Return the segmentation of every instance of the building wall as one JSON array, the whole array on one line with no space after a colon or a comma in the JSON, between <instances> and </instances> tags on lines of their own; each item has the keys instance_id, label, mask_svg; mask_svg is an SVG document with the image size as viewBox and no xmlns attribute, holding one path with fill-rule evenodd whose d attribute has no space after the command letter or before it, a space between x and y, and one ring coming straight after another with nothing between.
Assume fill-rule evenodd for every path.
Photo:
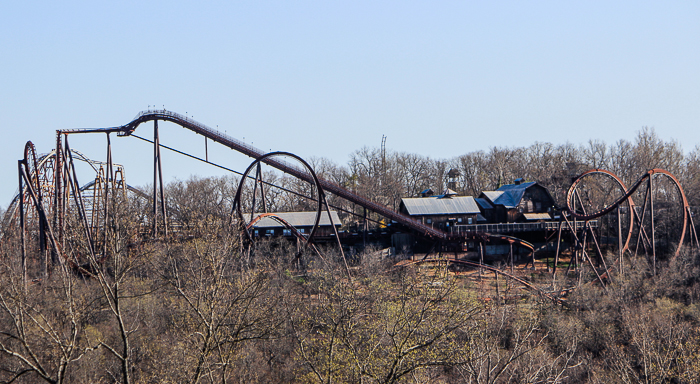
<instances>
[{"instance_id":1,"label":"building wall","mask_svg":"<svg viewBox=\"0 0 700 384\"><path fill-rule=\"evenodd\" d=\"M446 229L454 225L477 224L477 214L462 214L460 215L427 215L418 217L414 216L415 219L421 220L422 223L434 227L432 228Z\"/></svg>"},{"instance_id":2,"label":"building wall","mask_svg":"<svg viewBox=\"0 0 700 384\"><path fill-rule=\"evenodd\" d=\"M537 184L535 184L524 191L523 197L517 207L508 210L506 216L506 222L510 223L519 221L521 219L522 213L544 213L549 212L550 208L554 206L554 202L553 200L545 188Z\"/></svg>"},{"instance_id":3,"label":"building wall","mask_svg":"<svg viewBox=\"0 0 700 384\"><path fill-rule=\"evenodd\" d=\"M554 206L554 202L550 195L547 192L545 188L539 185L534 185L526 190L522 199L519 207L522 208L522 212L529 213L543 213L548 212L548 209Z\"/></svg>"},{"instance_id":4,"label":"building wall","mask_svg":"<svg viewBox=\"0 0 700 384\"><path fill-rule=\"evenodd\" d=\"M266 237L283 236L293 236L286 228L282 227L274 227L270 228L266 227L255 227L255 231L257 231L257 236L259 237L268 236ZM331 236L334 232L332 226L319 226L314 236L324 237L327 236ZM310 234L312 227L297 227L296 230L304 234Z\"/></svg>"}]
</instances>

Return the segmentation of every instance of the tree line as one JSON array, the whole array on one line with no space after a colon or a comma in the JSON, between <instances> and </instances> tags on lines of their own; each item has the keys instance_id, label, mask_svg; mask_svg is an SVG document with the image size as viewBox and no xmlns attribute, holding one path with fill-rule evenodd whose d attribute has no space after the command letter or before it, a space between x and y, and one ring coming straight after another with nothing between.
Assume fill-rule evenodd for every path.
<instances>
[{"instance_id":1,"label":"tree line","mask_svg":"<svg viewBox=\"0 0 700 384\"><path fill-rule=\"evenodd\" d=\"M480 283L461 278L443 267L426 270L395 267L397 260L369 249L352 265L349 279L339 253L331 247L297 259L296 247L283 240L264 240L249 250L230 224L231 200L237 181L233 178L193 178L168 184L166 195L171 214L181 224L180 235L154 241L144 228L152 208L149 201L135 199L116 201L97 254L91 254L80 237L79 221L67 222L66 254L82 267L78 270L65 260L56 262L45 275L39 262L30 263L27 281L20 267L20 246L17 236L3 236L0 262L0 382L189 383L230 382L493 383L520 382L547 383L583 382L587 383L690 382L700 381L700 254L695 249L664 261L655 275L644 258L630 260L624 274L614 274L606 289L587 283L569 294L562 305L520 292L509 282L485 280ZM526 148L494 148L444 160L364 148L352 154L348 166L338 166L320 158L311 161L320 175L388 205L427 188L445 188L449 169L459 169L458 192L474 195L520 177L542 183L559 196L575 174L591 167L611 169L628 183L649 167L665 168L679 177L693 205L697 204L696 183L699 149L684 155L678 143L661 141L651 128L641 130L634 142L621 141L611 146L593 141L584 146L536 144ZM309 202L292 193L269 190L279 198L266 200L277 210L297 210ZM308 193L307 186L271 173L276 182L291 191ZM41 259L36 248L29 247L32 260ZM511 293L515 300L503 301L503 290ZM532 279L552 279L543 275Z\"/></svg>"},{"instance_id":2,"label":"tree line","mask_svg":"<svg viewBox=\"0 0 700 384\"><path fill-rule=\"evenodd\" d=\"M697 382L700 378L700 254L695 250L665 262L654 275L643 257L630 261L624 275L616 274L606 288L587 283L566 296L563 305L518 291L516 284L486 278L482 283L458 277L445 267L422 269L396 267L397 260L369 250L351 268L351 279L346 274L340 255L332 249L322 249L323 257L307 254L296 261L296 249L284 240L264 240L247 252L226 224L211 226L206 234L162 241L144 241L129 212L121 212L123 222L110 229L107 260L89 259L84 271L77 271L64 262L53 266L49 275L24 283L16 262L16 247L3 247L0 279L0 382L95 383L257 383L434 383L511 383L618 383ZM493 284L500 284L501 294L493 294ZM516 298L504 302L502 294Z\"/></svg>"},{"instance_id":3,"label":"tree line","mask_svg":"<svg viewBox=\"0 0 700 384\"><path fill-rule=\"evenodd\" d=\"M623 139L609 145L599 140L591 140L585 144L575 145L571 143L559 144L537 142L527 147L493 147L488 150L473 151L450 159L433 158L417 154L364 147L350 154L347 164L340 165L324 158L312 158L308 160L319 176L344 187L360 195L397 210L402 198L419 196L421 191L431 189L439 195L449 186L461 195L477 196L483 191L494 190L519 178L537 182L548 189L560 207L565 207L565 197L573 178L590 169L598 168L613 172L629 187L645 172L653 168L661 168L673 174L679 181L684 189L691 207L700 206L700 145L685 153L679 141L666 141L660 138L653 128L643 127L631 141ZM295 194L270 188L271 198L267 200L269 211L292 211L314 208L308 201ZM308 184L289 177L269 171L264 178L295 192L308 194ZM362 217L364 212L350 203L334 196L329 196L329 202L343 211ZM382 220L377 216L371 216L376 220Z\"/></svg>"}]
</instances>

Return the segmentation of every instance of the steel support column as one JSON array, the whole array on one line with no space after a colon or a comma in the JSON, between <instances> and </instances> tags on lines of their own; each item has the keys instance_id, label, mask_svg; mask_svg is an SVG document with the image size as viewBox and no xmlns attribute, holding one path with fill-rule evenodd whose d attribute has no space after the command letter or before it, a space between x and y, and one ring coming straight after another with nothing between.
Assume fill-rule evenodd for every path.
<instances>
[{"instance_id":1,"label":"steel support column","mask_svg":"<svg viewBox=\"0 0 700 384\"><path fill-rule=\"evenodd\" d=\"M21 255L22 281L24 289L26 290L27 275L26 254L25 227L24 197L22 173L23 169L23 161L18 159L18 174L19 196L19 204L20 226Z\"/></svg>"},{"instance_id":2,"label":"steel support column","mask_svg":"<svg viewBox=\"0 0 700 384\"><path fill-rule=\"evenodd\" d=\"M109 199L110 185L113 176L112 167L111 144L110 133L106 133L107 143L107 168L105 174L104 200L103 243L104 241L103 248L102 257L104 260L107 256L108 244L109 220Z\"/></svg>"},{"instance_id":3,"label":"steel support column","mask_svg":"<svg viewBox=\"0 0 700 384\"><path fill-rule=\"evenodd\" d=\"M87 218L87 214L85 208L82 196L80 189L80 185L78 181L73 158L68 141L68 137L66 134L65 141L65 146L68 157L68 165L72 174L72 178L70 173L68 174L72 183L74 199L81 221L84 227L85 232L90 253L93 258L95 257L95 252L94 241Z\"/></svg>"},{"instance_id":4,"label":"steel support column","mask_svg":"<svg viewBox=\"0 0 700 384\"><path fill-rule=\"evenodd\" d=\"M161 214L163 218L163 232L165 237L168 237L167 214L165 204L164 190L162 172L162 164L159 141L158 120L154 120L154 179L153 186L154 190L153 195L153 233L154 237L157 237L158 231L158 192L160 192Z\"/></svg>"},{"instance_id":5,"label":"steel support column","mask_svg":"<svg viewBox=\"0 0 700 384\"><path fill-rule=\"evenodd\" d=\"M656 248L655 237L654 208L654 204L653 199L654 201L653 184L653 175L649 177L648 182L649 193L650 207L651 234L652 251L653 263L652 261L653 269L653 275L656 276Z\"/></svg>"}]
</instances>

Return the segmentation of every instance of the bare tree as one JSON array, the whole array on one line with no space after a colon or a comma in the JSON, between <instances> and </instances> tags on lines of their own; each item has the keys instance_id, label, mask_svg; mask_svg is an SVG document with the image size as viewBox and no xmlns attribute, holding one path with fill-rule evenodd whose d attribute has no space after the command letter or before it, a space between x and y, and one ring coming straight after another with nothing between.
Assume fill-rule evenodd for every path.
<instances>
[{"instance_id":1,"label":"bare tree","mask_svg":"<svg viewBox=\"0 0 700 384\"><path fill-rule=\"evenodd\" d=\"M307 370L302 380L323 383L342 382L391 383L402 381L408 377L430 377L436 373L436 369L453 365L461 359L466 352L460 340L473 331L475 323L471 320L480 310L476 303L457 288L454 282L443 278L423 280L406 275L399 276L396 281L374 276L361 286L340 279L332 274L315 275L317 300L307 301L289 315L297 344L298 357Z\"/></svg>"},{"instance_id":2,"label":"bare tree","mask_svg":"<svg viewBox=\"0 0 700 384\"><path fill-rule=\"evenodd\" d=\"M50 383L64 383L69 376L72 366L96 348L86 343L86 339L82 337L85 331L83 324L91 313L89 298L77 283L78 279L65 264L57 268L50 281L43 281L42 285L34 284L25 289L21 277L3 264L2 273L4 283L0 289L0 356L3 356L0 365L0 378L5 382L13 382L25 377L32 381L40 379Z\"/></svg>"},{"instance_id":3,"label":"bare tree","mask_svg":"<svg viewBox=\"0 0 700 384\"><path fill-rule=\"evenodd\" d=\"M183 226L183 229L199 236L212 231L216 228L221 228L228 220L231 210L231 200L235 192L237 179L228 177L212 178L200 178L192 176L185 182L177 180L168 184L166 190L167 201L170 207L169 212L170 219Z\"/></svg>"},{"instance_id":4,"label":"bare tree","mask_svg":"<svg viewBox=\"0 0 700 384\"><path fill-rule=\"evenodd\" d=\"M466 195L478 196L480 192L494 188L493 181L487 167L487 154L482 151L478 151L459 156L451 167L458 169L460 173L460 192Z\"/></svg>"},{"instance_id":5,"label":"bare tree","mask_svg":"<svg viewBox=\"0 0 700 384\"><path fill-rule=\"evenodd\" d=\"M245 342L269 338L275 331L282 320L276 313L280 306L281 297L275 289L273 280L266 269L254 270L241 269L236 257L237 245L229 240L221 242L194 242L184 250L169 253L165 278L174 291L176 296L186 304L179 315L188 320L180 331L191 347L185 351L192 366L184 367L189 375L186 380L194 384L204 379L210 381L228 382L237 373L233 369L237 354Z\"/></svg>"}]
</instances>

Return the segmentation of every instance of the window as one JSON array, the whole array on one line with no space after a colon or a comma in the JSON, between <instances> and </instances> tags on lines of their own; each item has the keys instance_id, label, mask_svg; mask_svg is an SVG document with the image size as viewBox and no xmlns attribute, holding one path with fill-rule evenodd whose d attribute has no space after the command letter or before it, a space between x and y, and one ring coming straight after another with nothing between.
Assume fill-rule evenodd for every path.
<instances>
[{"instance_id":1,"label":"window","mask_svg":"<svg viewBox=\"0 0 700 384\"><path fill-rule=\"evenodd\" d=\"M289 229L285 228L284 230L283 228L283 235L286 236L292 236L292 232L291 229Z\"/></svg>"},{"instance_id":2,"label":"window","mask_svg":"<svg viewBox=\"0 0 700 384\"><path fill-rule=\"evenodd\" d=\"M468 218L468 224L472 224L472 218L470 218L472 217Z\"/></svg>"},{"instance_id":3,"label":"window","mask_svg":"<svg viewBox=\"0 0 700 384\"><path fill-rule=\"evenodd\" d=\"M427 224L431 224L432 223L432 219L428 218L426 221Z\"/></svg>"}]
</instances>

